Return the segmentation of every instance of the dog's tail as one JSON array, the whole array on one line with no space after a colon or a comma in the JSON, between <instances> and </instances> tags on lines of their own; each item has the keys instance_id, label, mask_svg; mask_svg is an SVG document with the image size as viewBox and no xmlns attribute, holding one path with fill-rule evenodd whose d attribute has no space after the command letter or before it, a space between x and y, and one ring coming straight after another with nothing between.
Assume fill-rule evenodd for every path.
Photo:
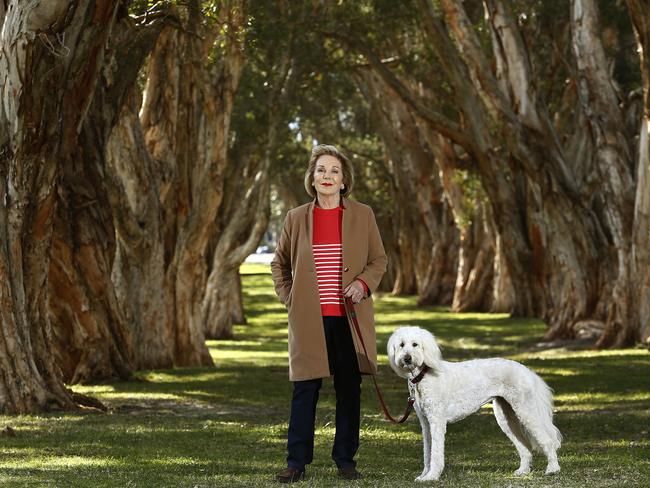
<instances>
[{"instance_id":1,"label":"dog's tail","mask_svg":"<svg viewBox=\"0 0 650 488\"><path fill-rule=\"evenodd\" d=\"M553 412L554 408L553 395L553 390L537 374L533 373L533 378L531 405L535 418L539 419L539 425L550 441L554 449L559 449L562 442L562 435L553 422ZM541 450L536 439L527 432L528 435L534 447Z\"/></svg>"}]
</instances>

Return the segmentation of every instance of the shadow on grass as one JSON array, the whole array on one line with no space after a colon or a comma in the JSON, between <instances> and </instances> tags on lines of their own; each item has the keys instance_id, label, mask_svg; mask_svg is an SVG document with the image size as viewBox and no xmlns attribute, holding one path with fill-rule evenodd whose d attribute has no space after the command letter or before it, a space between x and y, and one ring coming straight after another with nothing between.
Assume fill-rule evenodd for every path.
<instances>
[{"instance_id":1,"label":"shadow on grass","mask_svg":"<svg viewBox=\"0 0 650 488\"><path fill-rule=\"evenodd\" d=\"M207 342L217 367L138 372L139 380L75 386L75 390L98 397L112 409L109 414L52 413L38 416L0 417L2 422L15 428L18 437L1 438L0 485L20 485L101 487L106 486L181 486L186 487L274 486L272 474L283 466L291 390L287 372L286 311L274 295L270 276L251 275L243 277L245 305L249 324L235 327L236 340ZM391 411L403 410L407 393L406 382L396 377L386 363L385 344L392 330L407 323L424 327L438 335L445 358L453 361L477 357L512 356L539 372L556 391L557 423L566 440L559 454L563 473L551 478L540 476L545 464L539 456L534 459L535 474L522 480L511 475L518 465L515 449L499 429L489 409L448 427L445 474L437 486L489 486L574 487L650 485L648 426L650 422L650 395L647 385L650 355L633 351L581 352L557 351L525 352L546 331L542 321L484 314L449 314L444 307L415 308L413 297L377 297L378 346L381 357L379 380ZM416 418L398 427L384 421L368 377L363 380L361 448L358 459L366 478L354 486L411 486L421 469L421 442ZM335 415L335 398L331 380L325 380L319 400L314 464L309 469L309 486L350 486L336 481L330 456Z\"/></svg>"},{"instance_id":2,"label":"shadow on grass","mask_svg":"<svg viewBox=\"0 0 650 488\"><path fill-rule=\"evenodd\" d=\"M252 417L236 412L226 419L207 410L203 416L181 416L168 412L153 412L149 414L65 415L19 420L27 424L41 425L37 428L18 427L18 438L4 440L1 479L16 482L47 482L62 486L249 486L270 485L273 472L281 466L284 454L286 423L284 419L261 414ZM613 415L605 419L596 412L573 413L558 416L558 425L566 437L559 459L566 477L548 478L542 476L544 460L537 455L534 462L534 474L518 482L530 486L577 486L573 480L593 480L588 486L607 486L604 479L617 479L618 466L631 467L630 473L643 478L650 447L637 426L647 424L648 413L626 413ZM440 484L451 486L504 486L512 482L512 473L517 467L517 452L500 430L491 414L485 412L449 426L446 445L446 470ZM421 444L416 421L397 428L376 418L364 391L364 424L359 462L367 478L360 486L392 486L410 484L421 468ZM334 471L329 456L333 434L332 422L334 406L330 400L319 404L314 465L309 470L313 482L331 486ZM243 387L243 396L256 395L254 387ZM141 382L142 393L150 393L150 384Z\"/></svg>"}]
</instances>

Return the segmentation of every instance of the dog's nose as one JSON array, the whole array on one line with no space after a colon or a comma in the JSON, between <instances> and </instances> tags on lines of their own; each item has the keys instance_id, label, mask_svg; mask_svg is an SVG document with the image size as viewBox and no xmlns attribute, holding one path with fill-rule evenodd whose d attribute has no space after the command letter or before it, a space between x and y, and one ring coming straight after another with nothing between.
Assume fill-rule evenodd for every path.
<instances>
[{"instance_id":1,"label":"dog's nose","mask_svg":"<svg viewBox=\"0 0 650 488\"><path fill-rule=\"evenodd\" d=\"M405 355L403 359L406 364L410 364L412 360L412 358L409 354Z\"/></svg>"}]
</instances>

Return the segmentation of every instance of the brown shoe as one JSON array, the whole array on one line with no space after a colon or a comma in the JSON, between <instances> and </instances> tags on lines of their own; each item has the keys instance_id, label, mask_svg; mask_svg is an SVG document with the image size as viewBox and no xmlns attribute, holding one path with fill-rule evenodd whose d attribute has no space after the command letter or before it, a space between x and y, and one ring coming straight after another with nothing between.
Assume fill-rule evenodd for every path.
<instances>
[{"instance_id":1,"label":"brown shoe","mask_svg":"<svg viewBox=\"0 0 650 488\"><path fill-rule=\"evenodd\" d=\"M300 481L304 479L305 474L305 470L299 470L295 468L288 467L280 472L276 476L276 481L280 483L291 483Z\"/></svg>"},{"instance_id":2,"label":"brown shoe","mask_svg":"<svg viewBox=\"0 0 650 488\"><path fill-rule=\"evenodd\" d=\"M357 471L355 466L350 465L345 467L338 467L338 473L339 477L348 480L357 480L362 478L361 472Z\"/></svg>"}]
</instances>

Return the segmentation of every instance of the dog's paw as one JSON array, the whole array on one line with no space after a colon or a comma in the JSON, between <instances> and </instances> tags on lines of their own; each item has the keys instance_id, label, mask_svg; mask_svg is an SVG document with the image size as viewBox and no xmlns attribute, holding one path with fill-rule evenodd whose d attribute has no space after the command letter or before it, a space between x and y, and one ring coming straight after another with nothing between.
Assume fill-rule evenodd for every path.
<instances>
[{"instance_id":1,"label":"dog's paw","mask_svg":"<svg viewBox=\"0 0 650 488\"><path fill-rule=\"evenodd\" d=\"M516 476L524 476L530 473L531 470L530 467L521 467L513 473Z\"/></svg>"},{"instance_id":2,"label":"dog's paw","mask_svg":"<svg viewBox=\"0 0 650 488\"><path fill-rule=\"evenodd\" d=\"M432 473L433 472L428 472L422 474L415 479L415 481L419 482L434 481L438 481L440 476L440 474Z\"/></svg>"},{"instance_id":3,"label":"dog's paw","mask_svg":"<svg viewBox=\"0 0 650 488\"><path fill-rule=\"evenodd\" d=\"M545 475L552 475L560 472L560 467L558 463L551 463L553 464L548 464L547 469L546 467Z\"/></svg>"}]
</instances>

